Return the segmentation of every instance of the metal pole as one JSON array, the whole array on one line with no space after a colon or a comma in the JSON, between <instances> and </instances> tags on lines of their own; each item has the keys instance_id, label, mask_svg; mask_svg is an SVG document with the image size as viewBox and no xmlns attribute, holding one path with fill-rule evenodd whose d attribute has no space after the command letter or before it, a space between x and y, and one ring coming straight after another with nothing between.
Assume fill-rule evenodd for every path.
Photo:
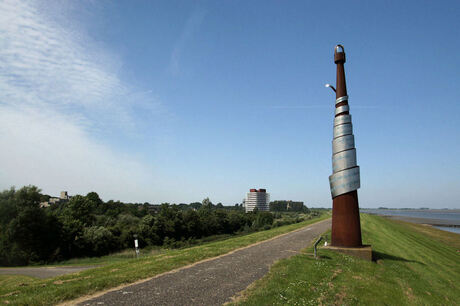
<instances>
[{"instance_id":1,"label":"metal pole","mask_svg":"<svg viewBox=\"0 0 460 306\"><path fill-rule=\"evenodd\" d=\"M314 244L314 257L317 258L317 246L319 243L323 238L324 237L319 237L315 243Z\"/></svg>"},{"instance_id":2,"label":"metal pole","mask_svg":"<svg viewBox=\"0 0 460 306\"><path fill-rule=\"evenodd\" d=\"M358 247L362 246L359 211L358 197L357 190L360 186L360 178L359 167L356 162L356 152L350 112L349 107L345 76L344 64L346 60L343 45L336 45L334 55L334 61L337 66L336 95L334 126L333 153L332 159L333 165L333 173L329 178L333 203L331 246L352 247Z\"/></svg>"}]
</instances>

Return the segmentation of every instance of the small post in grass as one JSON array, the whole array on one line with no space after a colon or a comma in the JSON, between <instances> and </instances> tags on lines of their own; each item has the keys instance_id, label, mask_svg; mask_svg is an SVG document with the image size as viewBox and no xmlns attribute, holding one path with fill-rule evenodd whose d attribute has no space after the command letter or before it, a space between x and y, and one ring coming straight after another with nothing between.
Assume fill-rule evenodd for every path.
<instances>
[{"instance_id":1,"label":"small post in grass","mask_svg":"<svg viewBox=\"0 0 460 306\"><path fill-rule=\"evenodd\" d=\"M321 235L314 244L314 256L317 260L317 246L319 243L323 238Z\"/></svg>"},{"instance_id":2,"label":"small post in grass","mask_svg":"<svg viewBox=\"0 0 460 306\"><path fill-rule=\"evenodd\" d=\"M136 258L140 257L139 256L139 250L138 243L137 234L132 235L134 236L134 244L135 246Z\"/></svg>"}]
</instances>

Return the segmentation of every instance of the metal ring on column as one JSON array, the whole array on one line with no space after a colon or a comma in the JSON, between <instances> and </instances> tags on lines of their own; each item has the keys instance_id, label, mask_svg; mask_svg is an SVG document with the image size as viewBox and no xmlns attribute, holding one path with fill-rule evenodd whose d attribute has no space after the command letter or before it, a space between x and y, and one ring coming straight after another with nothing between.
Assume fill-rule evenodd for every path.
<instances>
[{"instance_id":1,"label":"metal ring on column","mask_svg":"<svg viewBox=\"0 0 460 306\"><path fill-rule=\"evenodd\" d=\"M342 116L335 117L334 120L334 126L336 126L342 124L351 123L351 115L340 115Z\"/></svg>"},{"instance_id":2,"label":"metal ring on column","mask_svg":"<svg viewBox=\"0 0 460 306\"><path fill-rule=\"evenodd\" d=\"M332 174L329 178L331 194L333 198L342 194L350 192L356 190L360 187L360 175L359 166L357 166L352 168L337 172Z\"/></svg>"},{"instance_id":3,"label":"metal ring on column","mask_svg":"<svg viewBox=\"0 0 460 306\"><path fill-rule=\"evenodd\" d=\"M344 151L343 151L336 154L332 156L332 161L333 173L358 166L357 165L356 156L356 149L352 149Z\"/></svg>"},{"instance_id":4,"label":"metal ring on column","mask_svg":"<svg viewBox=\"0 0 460 306\"><path fill-rule=\"evenodd\" d=\"M345 123L347 124L343 124L335 126L334 125L333 132L333 137L334 139L345 135L353 134L352 123Z\"/></svg>"},{"instance_id":5,"label":"metal ring on column","mask_svg":"<svg viewBox=\"0 0 460 306\"><path fill-rule=\"evenodd\" d=\"M349 106L347 105L341 105L343 106L336 107L335 111L335 115L337 115L344 112L348 112L349 110Z\"/></svg>"},{"instance_id":6,"label":"metal ring on column","mask_svg":"<svg viewBox=\"0 0 460 306\"><path fill-rule=\"evenodd\" d=\"M332 144L333 154L339 153L339 152L355 148L354 135L346 135L333 139Z\"/></svg>"},{"instance_id":7,"label":"metal ring on column","mask_svg":"<svg viewBox=\"0 0 460 306\"><path fill-rule=\"evenodd\" d=\"M337 104L341 102L346 101L348 100L348 96L344 96L340 97L336 99L336 103L334 104Z\"/></svg>"}]
</instances>

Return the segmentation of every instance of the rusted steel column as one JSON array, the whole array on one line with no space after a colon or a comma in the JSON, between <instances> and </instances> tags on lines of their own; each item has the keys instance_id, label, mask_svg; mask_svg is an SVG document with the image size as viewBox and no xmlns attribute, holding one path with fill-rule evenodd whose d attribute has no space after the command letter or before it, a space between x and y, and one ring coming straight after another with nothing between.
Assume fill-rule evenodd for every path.
<instances>
[{"instance_id":1,"label":"rusted steel column","mask_svg":"<svg viewBox=\"0 0 460 306\"><path fill-rule=\"evenodd\" d=\"M332 155L333 167L333 173L329 178L333 203L332 230L331 245L345 247L358 247L362 246L359 210L357 189L360 187L360 180L359 167L356 163L356 151L353 137L351 117L349 109L344 67L345 60L345 54L343 46L336 45L334 55L334 61L337 66L336 93L336 103L334 123L333 156Z\"/></svg>"}]
</instances>

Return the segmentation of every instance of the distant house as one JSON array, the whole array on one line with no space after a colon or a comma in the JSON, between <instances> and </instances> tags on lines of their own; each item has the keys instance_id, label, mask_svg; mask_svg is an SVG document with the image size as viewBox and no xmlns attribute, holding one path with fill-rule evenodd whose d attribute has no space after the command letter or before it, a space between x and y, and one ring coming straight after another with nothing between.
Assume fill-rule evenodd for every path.
<instances>
[{"instance_id":1,"label":"distant house","mask_svg":"<svg viewBox=\"0 0 460 306\"><path fill-rule=\"evenodd\" d=\"M52 204L59 204L64 203L70 200L71 196L69 196L67 191L61 191L60 196L61 197L50 197L48 200L48 201L41 202L39 205L40 208L48 207Z\"/></svg>"},{"instance_id":2,"label":"distant house","mask_svg":"<svg viewBox=\"0 0 460 306\"><path fill-rule=\"evenodd\" d=\"M270 202L270 211L276 211L280 212L291 211L296 211L298 212L308 210L306 206L305 207L304 202L299 201L285 200L275 200L277 201Z\"/></svg>"}]
</instances>

